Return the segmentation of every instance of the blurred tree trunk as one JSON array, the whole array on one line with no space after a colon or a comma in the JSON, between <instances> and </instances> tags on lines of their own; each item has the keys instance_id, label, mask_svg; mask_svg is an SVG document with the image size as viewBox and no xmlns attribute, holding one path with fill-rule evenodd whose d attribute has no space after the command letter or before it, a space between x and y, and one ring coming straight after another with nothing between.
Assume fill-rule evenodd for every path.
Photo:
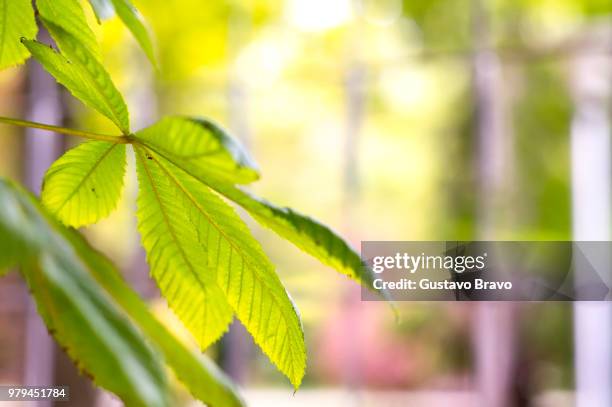
<instances>
[{"instance_id":1,"label":"blurred tree trunk","mask_svg":"<svg viewBox=\"0 0 612 407\"><path fill-rule=\"evenodd\" d=\"M54 367L56 347L45 326L37 312L35 302L28 295L26 309L26 325L24 369L24 384L29 385L47 386L54 384ZM55 82L42 68L38 63L31 60L27 63L28 77L27 110L26 116L28 120L53 124L60 123L63 118L59 90ZM35 129L26 129L25 134L23 170L26 185L33 193L39 195L43 177L46 170L61 153L62 149L62 138L58 135L51 135L44 131ZM42 401L37 403L40 407L52 406L52 401Z\"/></svg>"},{"instance_id":2,"label":"blurred tree trunk","mask_svg":"<svg viewBox=\"0 0 612 407\"><path fill-rule=\"evenodd\" d=\"M502 90L501 64L492 47L488 12L484 3L480 0L473 0L472 20L474 53L473 58L473 79L476 119L478 192L477 223L477 239L482 240L495 240L500 225L497 216L503 203L504 191L504 178L507 174L507 155L510 134L505 130L504 103L504 95ZM504 302L480 302L475 305L473 339L475 362L476 386L480 400L479 405L490 407L507 407L516 405L512 392L514 387L516 318L515 304Z\"/></svg>"},{"instance_id":3,"label":"blurred tree trunk","mask_svg":"<svg viewBox=\"0 0 612 407\"><path fill-rule=\"evenodd\" d=\"M609 33L603 36L596 34L587 36L586 46L577 53L573 62L573 91L575 108L571 133L573 230L573 239L577 241L610 240L612 227L610 214L612 209L611 198L611 136L610 103L612 95L612 57L608 51L612 45ZM612 407L612 305L608 302L576 302L574 306L574 346L576 393L576 407ZM610 284L612 280L611 270L608 274L600 276ZM600 42L604 46L600 49L594 49L593 44Z\"/></svg>"}]
</instances>

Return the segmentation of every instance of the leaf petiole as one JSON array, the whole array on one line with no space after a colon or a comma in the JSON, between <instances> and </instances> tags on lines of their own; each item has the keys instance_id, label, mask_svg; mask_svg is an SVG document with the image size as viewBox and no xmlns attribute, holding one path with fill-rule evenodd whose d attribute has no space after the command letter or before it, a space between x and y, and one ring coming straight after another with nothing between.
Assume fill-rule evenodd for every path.
<instances>
[{"instance_id":1,"label":"leaf petiole","mask_svg":"<svg viewBox=\"0 0 612 407\"><path fill-rule=\"evenodd\" d=\"M45 124L24 120L4 117L0 116L0 123L3 123L23 127L40 129L68 135L80 137L92 140L104 141L119 144L128 144L132 142L129 137L121 136L117 136L101 134L78 130L57 126Z\"/></svg>"}]
</instances>

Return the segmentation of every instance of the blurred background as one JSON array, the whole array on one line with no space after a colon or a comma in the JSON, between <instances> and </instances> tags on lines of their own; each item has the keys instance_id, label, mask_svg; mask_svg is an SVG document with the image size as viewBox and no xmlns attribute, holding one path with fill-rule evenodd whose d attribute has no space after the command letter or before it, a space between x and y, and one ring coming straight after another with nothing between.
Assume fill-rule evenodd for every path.
<instances>
[{"instance_id":1,"label":"blurred background","mask_svg":"<svg viewBox=\"0 0 612 407\"><path fill-rule=\"evenodd\" d=\"M115 19L98 26L87 8L103 47L105 64L128 102L135 128L145 127L164 114L204 115L224 125L250 149L264 176L252 188L258 194L318 218L346 236L358 248L361 240L611 240L610 210L612 59L612 2L605 0L213 0L135 1L156 37L160 69L153 70L124 26ZM208 353L239 383L253 406L585 406L612 406L612 312L608 304L534 303L399 303L400 324L387 304L361 301L359 287L248 220L273 262L304 317L309 363L303 387L294 395L287 380L268 362L239 323ZM62 406L116 406L117 400L92 388L50 340L16 272L0 281L0 384L70 384L72 400ZM113 131L110 122L79 104L32 60L25 67L0 71L0 114L102 132ZM151 282L137 235L135 216L136 177L131 170L122 202L110 218L83 231L92 243L111 257L164 321L188 342L192 343ZM20 179L37 193L45 168L76 140L1 125L0 175ZM194 404L178 383L177 406Z\"/></svg>"}]
</instances>

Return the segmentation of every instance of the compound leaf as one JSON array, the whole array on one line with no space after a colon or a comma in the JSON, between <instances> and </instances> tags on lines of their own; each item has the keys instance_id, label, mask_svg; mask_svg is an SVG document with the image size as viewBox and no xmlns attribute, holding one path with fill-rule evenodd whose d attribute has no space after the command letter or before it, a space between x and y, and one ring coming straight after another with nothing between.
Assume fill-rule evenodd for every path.
<instances>
[{"instance_id":1,"label":"compound leaf","mask_svg":"<svg viewBox=\"0 0 612 407\"><path fill-rule=\"evenodd\" d=\"M191 221L197 228L199 239L208 254L208 273L216 276L217 282L238 317L270 360L287 376L295 387L299 387L305 370L306 358L304 339L299 315L277 275L272 264L239 216L219 197L198 181L153 152L144 149L139 155L143 166L158 168L155 172L156 178L164 178L175 190L174 194L175 200L183 202L184 211L188 213ZM149 160L144 160L142 156L147 156Z\"/></svg>"},{"instance_id":2,"label":"compound leaf","mask_svg":"<svg viewBox=\"0 0 612 407\"><path fill-rule=\"evenodd\" d=\"M29 56L28 50L23 47L20 42L21 38L31 38L35 37L38 30L35 19L34 12L32 7L31 0L0 0L0 69L20 64Z\"/></svg>"},{"instance_id":3,"label":"compound leaf","mask_svg":"<svg viewBox=\"0 0 612 407\"><path fill-rule=\"evenodd\" d=\"M61 27L45 19L45 24L62 50L65 56L57 52L50 47L33 40L22 40L23 43L33 55L54 78L85 104L101 113L115 123L124 134L129 134L129 119L127 107L122 96L116 88L109 75L104 68L88 50L78 41Z\"/></svg>"},{"instance_id":4,"label":"compound leaf","mask_svg":"<svg viewBox=\"0 0 612 407\"><path fill-rule=\"evenodd\" d=\"M136 133L135 138L150 149L166 157L171 157L173 162L181 162L180 167L198 178L204 179L212 177L231 183L249 183L259 178L257 166L238 142L227 134L224 130L209 120L175 116L165 118L155 124Z\"/></svg>"},{"instance_id":5,"label":"compound leaf","mask_svg":"<svg viewBox=\"0 0 612 407\"><path fill-rule=\"evenodd\" d=\"M116 207L121 195L126 164L126 149L124 144L117 144L100 141L88 141L68 151L49 168L44 178L42 192L42 201L49 211L66 225L76 227L92 224L109 215Z\"/></svg>"},{"instance_id":6,"label":"compound leaf","mask_svg":"<svg viewBox=\"0 0 612 407\"><path fill-rule=\"evenodd\" d=\"M314 219L299 213L289 208L281 208L246 192L231 184L251 181L257 178L241 178L239 169L249 169L248 174L256 175L255 166L245 153L237 147L228 147L219 160L223 165L214 166L208 162L214 154L208 151L223 151L222 147L206 147L206 141L211 139L212 132L203 132L195 126L203 122L191 118L165 118L156 124L136 133L135 137L137 141L156 152L174 165L244 208L260 223L272 230L318 260L370 288L373 280L372 272L363 264L359 255L345 240L332 230ZM224 135L222 139L229 140L230 145L235 144L229 136ZM201 154L189 154L190 151L201 151ZM227 154L233 150L237 153ZM225 167L225 171L220 170Z\"/></svg>"},{"instance_id":7,"label":"compound leaf","mask_svg":"<svg viewBox=\"0 0 612 407\"><path fill-rule=\"evenodd\" d=\"M147 253L147 258L152 274L169 305L193 335L203 350L217 340L228 328L233 316L233 312L215 281L215 274L207 266L206 252L200 243L195 229L183 207L181 192L164 173L151 154L140 147L135 147L139 186L138 207L137 214L142 243Z\"/></svg>"}]
</instances>

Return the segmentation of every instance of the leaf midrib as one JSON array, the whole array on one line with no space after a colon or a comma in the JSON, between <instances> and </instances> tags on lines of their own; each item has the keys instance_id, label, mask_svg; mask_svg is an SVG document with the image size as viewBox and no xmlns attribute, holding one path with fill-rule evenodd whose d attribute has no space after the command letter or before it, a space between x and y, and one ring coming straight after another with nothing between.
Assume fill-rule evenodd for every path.
<instances>
[{"instance_id":1,"label":"leaf midrib","mask_svg":"<svg viewBox=\"0 0 612 407\"><path fill-rule=\"evenodd\" d=\"M89 82L93 84L93 86L102 100L105 105L109 108L113 115L116 121L115 123L124 135L129 134L129 123L127 123L127 127L123 127L122 118L126 117L126 115L121 115L109 98L107 99L102 89L101 85L98 81L93 78L93 75L87 75L86 77ZM114 86L110 78L110 75L107 74L107 79L109 79L111 87L115 88L115 96L119 95L119 100L122 101L125 107L125 104L117 90ZM87 64L85 64L81 61L79 61L81 65L81 69L85 69L86 72L89 73L88 69L82 67ZM100 75L94 75L97 77Z\"/></svg>"},{"instance_id":2,"label":"leaf midrib","mask_svg":"<svg viewBox=\"0 0 612 407\"><path fill-rule=\"evenodd\" d=\"M171 172L166 169L153 155L153 160L158 164L158 165L181 191L185 194L198 210L217 230L224 238L235 251L238 252L245 263L248 263L251 268L255 269L258 268L249 261L247 259L238 246L235 245L231 239L223 230L208 214L198 203L193 197L183 186L176 178L172 176ZM254 274L258 280L263 281L255 272Z\"/></svg>"},{"instance_id":3,"label":"leaf midrib","mask_svg":"<svg viewBox=\"0 0 612 407\"><path fill-rule=\"evenodd\" d=\"M138 138L139 143L144 146L153 150L157 151L163 155L171 155L177 158L188 160L196 160L202 158L218 155L223 153L223 149L222 146L218 146L218 147L205 152L190 154L182 154L172 153L165 148L161 146L153 141L140 138ZM241 167L237 162L235 167Z\"/></svg>"},{"instance_id":4,"label":"leaf midrib","mask_svg":"<svg viewBox=\"0 0 612 407\"><path fill-rule=\"evenodd\" d=\"M175 244L178 248L184 261L200 286L204 293L206 290L206 284L201 280L199 275L191 263L190 263L188 258L177 238L173 228L170 226L170 222L165 211L163 210L164 206L162 203L157 187L154 182L145 159L142 156L138 148L134 146L137 152L148 177L158 204L167 227L171 234ZM203 307L203 311L209 312L208 307ZM165 171L158 162L156 163ZM204 336L204 331L200 334Z\"/></svg>"}]
</instances>

